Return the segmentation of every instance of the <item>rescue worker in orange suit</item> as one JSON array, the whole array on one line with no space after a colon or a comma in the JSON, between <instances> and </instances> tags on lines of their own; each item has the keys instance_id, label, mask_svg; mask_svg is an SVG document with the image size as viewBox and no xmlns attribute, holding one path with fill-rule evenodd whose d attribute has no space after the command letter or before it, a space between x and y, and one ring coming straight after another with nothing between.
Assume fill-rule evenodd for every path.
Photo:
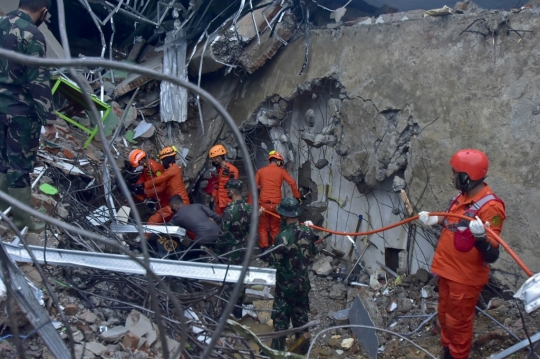
<instances>
[{"instance_id":1,"label":"rescue worker in orange suit","mask_svg":"<svg viewBox=\"0 0 540 359\"><path fill-rule=\"evenodd\" d=\"M151 181L165 172L165 168L159 163L147 157L146 152L139 149L132 150L129 155L129 162L131 166L141 173L136 183L137 184L143 184L148 181ZM166 198L166 186L164 182L160 185L155 185L151 188L147 190L141 187L142 186L131 185L130 188L136 195L136 197L140 196L144 196L143 200L147 198L155 200L159 202L161 208L169 203L165 203L163 202L169 198Z\"/></svg>"},{"instance_id":2,"label":"rescue worker in orange suit","mask_svg":"<svg viewBox=\"0 0 540 359\"><path fill-rule=\"evenodd\" d=\"M259 233L259 248L264 251L273 245L275 236L280 233L280 218L276 210L282 199L282 185L284 181L288 183L293 193L293 197L300 201L301 196L294 180L283 167L284 160L281 154L276 151L271 151L268 157L269 165L258 170L255 179L257 188L260 188L259 202L259 206L265 210L277 214L274 216L265 212L261 213L259 220L258 235Z\"/></svg>"},{"instance_id":3,"label":"rescue worker in orange suit","mask_svg":"<svg viewBox=\"0 0 540 359\"><path fill-rule=\"evenodd\" d=\"M168 204L170 198L175 195L179 195L185 204L189 204L190 203L187 191L184 184L182 171L179 166L175 163L176 159L177 150L175 146L168 146L161 151L159 157L165 170L161 175L154 179L145 182L143 186L145 190L149 190L153 188L154 185L159 186L163 184L166 186L166 201L167 205L163 207L150 217L147 223L152 224L160 224L170 221L174 214L169 205Z\"/></svg>"},{"instance_id":4,"label":"rescue worker in orange suit","mask_svg":"<svg viewBox=\"0 0 540 359\"><path fill-rule=\"evenodd\" d=\"M219 144L212 147L209 152L209 158L211 159L212 163L217 169L217 180L212 193L214 204L214 212L221 216L228 204L233 201L227 195L228 190L224 188L230 178L238 179L239 175L238 169L233 165L225 160L225 156L227 152L224 146Z\"/></svg>"},{"instance_id":5,"label":"rescue worker in orange suit","mask_svg":"<svg viewBox=\"0 0 540 359\"><path fill-rule=\"evenodd\" d=\"M499 234L506 216L504 203L484 181L487 175L489 162L485 153L476 149L464 149L456 152L450 160L452 171L452 180L455 186L460 192L450 203L447 213L463 215L475 219L470 221L451 217L429 216L428 212L420 212L420 221L429 226L438 224L443 226L432 264L431 271L439 276L439 296L438 317L441 327L441 339L445 359L464 359L469 357L472 342L475 307L483 286L487 284L490 271L489 263L495 262L499 256L498 243L487 234L484 227L490 227L495 233Z\"/></svg>"}]
</instances>

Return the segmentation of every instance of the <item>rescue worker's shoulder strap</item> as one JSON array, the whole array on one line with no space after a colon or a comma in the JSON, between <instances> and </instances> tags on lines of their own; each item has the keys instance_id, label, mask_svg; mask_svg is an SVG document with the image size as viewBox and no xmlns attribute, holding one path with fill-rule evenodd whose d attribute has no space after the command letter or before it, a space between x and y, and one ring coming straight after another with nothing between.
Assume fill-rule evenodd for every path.
<instances>
[{"instance_id":1,"label":"rescue worker's shoulder strap","mask_svg":"<svg viewBox=\"0 0 540 359\"><path fill-rule=\"evenodd\" d=\"M469 217L473 218L483 206L492 201L494 201L498 202L502 204L504 210L505 206L504 201L494 194L488 194L482 198L478 201L473 204L466 212L465 215Z\"/></svg>"}]
</instances>

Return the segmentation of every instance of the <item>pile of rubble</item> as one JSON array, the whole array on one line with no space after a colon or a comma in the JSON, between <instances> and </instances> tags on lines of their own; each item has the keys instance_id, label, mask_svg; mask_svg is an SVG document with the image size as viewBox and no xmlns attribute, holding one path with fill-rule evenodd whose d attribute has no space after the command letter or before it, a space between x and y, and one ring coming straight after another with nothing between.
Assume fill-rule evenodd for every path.
<instances>
[{"instance_id":1,"label":"pile of rubble","mask_svg":"<svg viewBox=\"0 0 540 359\"><path fill-rule=\"evenodd\" d=\"M314 276L315 289L311 295L312 313L314 319L319 319L323 323L315 330L342 325L366 325L388 330L411 340L433 355L441 357L442 349L440 342L440 328L436 316L438 297L437 279L424 269L420 269L413 275L402 275L396 278L388 273L384 276L379 275L378 286L368 280L367 276L347 287L333 273L329 276ZM476 311L473 347L470 358L474 359L485 358L497 353L540 331L540 316L538 312L526 313L521 302L512 299L511 291L501 289L490 282L483 291ZM427 354L398 337L386 332L355 328L334 328L318 337L310 357L353 358L372 358L375 353L378 358L429 358ZM526 358L528 353L527 349L514 353L513 358ZM329 306L336 309L326 311Z\"/></svg>"}]
</instances>

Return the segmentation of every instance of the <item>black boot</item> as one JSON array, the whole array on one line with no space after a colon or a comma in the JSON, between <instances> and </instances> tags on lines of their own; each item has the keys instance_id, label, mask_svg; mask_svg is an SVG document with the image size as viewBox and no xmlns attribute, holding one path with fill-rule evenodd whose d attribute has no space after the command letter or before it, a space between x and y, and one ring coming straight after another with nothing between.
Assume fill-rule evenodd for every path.
<instances>
[{"instance_id":1,"label":"black boot","mask_svg":"<svg viewBox=\"0 0 540 359\"><path fill-rule=\"evenodd\" d=\"M453 359L453 358L450 353L450 351L448 347L443 347L443 359Z\"/></svg>"}]
</instances>

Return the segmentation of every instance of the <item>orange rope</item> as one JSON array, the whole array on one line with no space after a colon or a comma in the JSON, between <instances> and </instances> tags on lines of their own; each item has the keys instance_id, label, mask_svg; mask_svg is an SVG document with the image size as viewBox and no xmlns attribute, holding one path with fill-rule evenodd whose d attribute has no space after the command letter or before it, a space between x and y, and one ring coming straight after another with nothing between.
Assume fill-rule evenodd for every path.
<instances>
[{"instance_id":1,"label":"orange rope","mask_svg":"<svg viewBox=\"0 0 540 359\"><path fill-rule=\"evenodd\" d=\"M375 230L363 232L344 232L336 231L316 226L308 226L310 227L325 232L343 236L361 236L368 235L388 230L402 225L415 220L420 217L417 215L398 222ZM489 227L485 227L487 233L499 243L509 254L530 278L533 274L530 270L504 240L491 229ZM459 218L459 219L474 220L472 218L457 214L452 214L444 212L434 212L428 214L431 216L439 216ZM265 210L263 211L276 217L281 218L280 216L274 213ZM324 239L321 239L315 243L319 243Z\"/></svg>"}]
</instances>

